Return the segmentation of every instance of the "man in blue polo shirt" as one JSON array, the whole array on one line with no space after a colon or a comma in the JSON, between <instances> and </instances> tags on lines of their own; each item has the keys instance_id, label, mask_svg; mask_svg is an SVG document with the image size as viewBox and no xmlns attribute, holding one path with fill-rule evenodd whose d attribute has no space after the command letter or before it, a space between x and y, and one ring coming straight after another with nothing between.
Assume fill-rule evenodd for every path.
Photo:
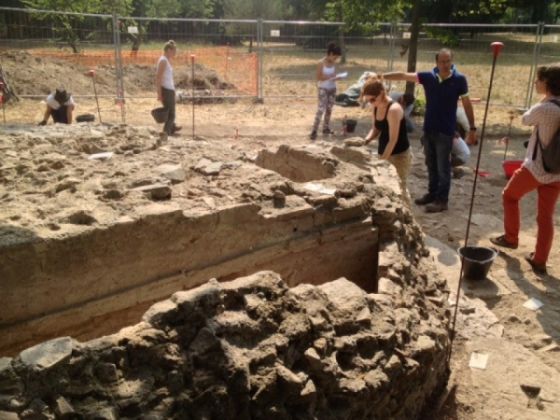
<instances>
[{"instance_id":1,"label":"man in blue polo shirt","mask_svg":"<svg viewBox=\"0 0 560 420\"><path fill-rule=\"evenodd\" d=\"M458 72L452 62L452 52L448 49L441 49L436 55L436 66L432 71L415 73L393 72L381 75L382 78L389 80L402 80L423 84L426 98L426 110L424 124L424 133L422 139L429 179L428 193L414 201L419 205L426 205L426 212L440 212L448 209L448 199L451 182L451 170L450 155L453 143L453 138L456 128L456 115L458 98L460 97L470 125L470 130L467 140L467 144L476 144L476 129L473 110L468 94L468 85L465 76Z\"/></svg>"}]
</instances>

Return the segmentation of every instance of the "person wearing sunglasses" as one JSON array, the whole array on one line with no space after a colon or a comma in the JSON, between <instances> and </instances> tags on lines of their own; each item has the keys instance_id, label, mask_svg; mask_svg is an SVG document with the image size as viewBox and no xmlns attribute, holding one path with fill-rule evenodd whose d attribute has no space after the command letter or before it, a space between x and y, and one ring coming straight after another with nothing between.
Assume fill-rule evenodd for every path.
<instances>
[{"instance_id":1,"label":"person wearing sunglasses","mask_svg":"<svg viewBox=\"0 0 560 420\"><path fill-rule=\"evenodd\" d=\"M408 202L408 195L406 183L407 178L410 171L412 159L403 108L401 104L393 100L386 92L383 82L377 78L370 78L365 84L362 90L362 100L369 102L373 108L372 127L365 139L367 144L378 137L378 154L380 159L389 161L395 168L399 176L401 188L406 201Z\"/></svg>"}]
</instances>

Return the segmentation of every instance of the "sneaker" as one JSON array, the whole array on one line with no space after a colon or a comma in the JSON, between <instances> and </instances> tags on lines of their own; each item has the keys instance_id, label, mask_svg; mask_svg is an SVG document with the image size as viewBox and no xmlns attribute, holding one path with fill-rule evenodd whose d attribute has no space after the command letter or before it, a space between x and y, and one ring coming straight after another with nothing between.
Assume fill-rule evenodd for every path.
<instances>
[{"instance_id":1,"label":"sneaker","mask_svg":"<svg viewBox=\"0 0 560 420\"><path fill-rule=\"evenodd\" d=\"M525 256L525 260L531 265L533 271L537 274L541 274L546 275L547 271L546 264L541 264L534 262L533 257L534 257L534 253L530 253L529 255Z\"/></svg>"},{"instance_id":2,"label":"sneaker","mask_svg":"<svg viewBox=\"0 0 560 420\"><path fill-rule=\"evenodd\" d=\"M420 205L425 205L434 202L435 200L430 194L426 194L420 198L414 200L415 204Z\"/></svg>"},{"instance_id":3,"label":"sneaker","mask_svg":"<svg viewBox=\"0 0 560 420\"><path fill-rule=\"evenodd\" d=\"M326 135L331 135L335 134L335 132L329 128L328 127L323 129L322 133Z\"/></svg>"},{"instance_id":4,"label":"sneaker","mask_svg":"<svg viewBox=\"0 0 560 420\"><path fill-rule=\"evenodd\" d=\"M313 130L315 131L312 131L309 137L311 140L315 140L317 137L317 131Z\"/></svg>"},{"instance_id":5,"label":"sneaker","mask_svg":"<svg viewBox=\"0 0 560 420\"><path fill-rule=\"evenodd\" d=\"M507 241L505 235L501 235L501 236L490 238L490 242L495 245L506 248L512 249L516 249L518 248L518 244L513 244Z\"/></svg>"},{"instance_id":6,"label":"sneaker","mask_svg":"<svg viewBox=\"0 0 560 420\"><path fill-rule=\"evenodd\" d=\"M38 126L43 126L47 125L47 121L46 120L42 120L42 121L38 123Z\"/></svg>"},{"instance_id":7,"label":"sneaker","mask_svg":"<svg viewBox=\"0 0 560 420\"><path fill-rule=\"evenodd\" d=\"M176 133L182 130L182 127L180 126L175 126L173 129L173 130L172 134Z\"/></svg>"},{"instance_id":8,"label":"sneaker","mask_svg":"<svg viewBox=\"0 0 560 420\"><path fill-rule=\"evenodd\" d=\"M425 210L428 213L436 213L448 210L448 206L447 202L436 200L426 205Z\"/></svg>"}]
</instances>

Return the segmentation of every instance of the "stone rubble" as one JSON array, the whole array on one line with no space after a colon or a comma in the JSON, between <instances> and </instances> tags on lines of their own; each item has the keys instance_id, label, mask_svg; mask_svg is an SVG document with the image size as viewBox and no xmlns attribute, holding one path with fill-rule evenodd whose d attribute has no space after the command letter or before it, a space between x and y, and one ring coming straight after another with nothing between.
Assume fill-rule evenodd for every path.
<instances>
[{"instance_id":1,"label":"stone rubble","mask_svg":"<svg viewBox=\"0 0 560 420\"><path fill-rule=\"evenodd\" d=\"M2 358L0 365L0 409L7 413L4 418L52 418L186 418L247 419L251 418L352 419L390 418L399 419L417 418L445 382L448 373L445 360L448 340L444 325L444 311L418 299L415 293L402 293L398 299L384 299L383 295L369 294L344 278L318 286L305 284L289 289L276 273L262 272L222 284L212 280L196 289L175 293L170 299L157 303L146 312L142 322L113 335L82 343L63 337L27 349L12 359ZM409 272L404 279L426 283Z\"/></svg>"},{"instance_id":2,"label":"stone rubble","mask_svg":"<svg viewBox=\"0 0 560 420\"><path fill-rule=\"evenodd\" d=\"M131 225L132 221L162 228L165 235L150 231L152 240L162 238L168 248L158 249L168 270L170 257L186 245L166 239L199 217L205 224L185 232L187 243L199 243L218 220L226 225L249 230L256 216L266 222L274 221L288 239L301 228L287 217L302 215L301 229L321 229L341 223L373 226L379 234L377 268L379 289L369 293L344 278L328 282L321 278L289 288L278 274L266 271L228 282L211 281L152 305L140 323L123 329L118 333L83 343L68 337L57 338L26 349L13 358L0 358L0 414L8 418L158 418L201 418L237 419L270 417L279 418L320 419L421 418L448 381L448 293L444 280L436 273L420 228L403 200L395 169L387 163L371 158L357 139L340 146L279 147L276 151L263 150L253 157L233 147L227 149L204 141L171 140L158 148L158 133L141 127L76 125L72 127L59 126L8 130L0 139L0 147L7 157L0 168L0 199L10 224L0 238L2 246L44 241L85 233L94 239L93 231ZM226 231L232 242L220 245L238 254L239 240L231 229ZM109 160L89 160L88 155L114 152ZM274 231L255 231L256 237L279 235ZM194 248L190 252L208 258L207 250ZM222 208L223 213L209 214L208 209Z\"/></svg>"}]
</instances>

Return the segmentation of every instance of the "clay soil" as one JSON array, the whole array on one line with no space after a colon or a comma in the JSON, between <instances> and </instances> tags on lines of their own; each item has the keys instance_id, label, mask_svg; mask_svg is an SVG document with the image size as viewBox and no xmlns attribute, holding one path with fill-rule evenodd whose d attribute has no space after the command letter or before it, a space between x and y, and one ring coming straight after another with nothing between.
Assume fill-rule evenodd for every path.
<instances>
[{"instance_id":1,"label":"clay soil","mask_svg":"<svg viewBox=\"0 0 560 420\"><path fill-rule=\"evenodd\" d=\"M494 318L492 334L471 334L458 332L451 363L450 393L438 417L448 419L558 419L560 411L560 303L560 242L557 233L548 264L548 275L536 276L523 257L534 249L536 230L536 194L532 193L524 199L521 206L522 220L520 246L516 251L501 252L492 265L487 279L479 283L465 282L462 292L471 298L483 302L488 309L484 316ZM504 145L500 140L508 131L510 109L490 106L483 144L471 149L473 155L461 178L453 180L449 211L434 215L425 214L422 207L412 205L415 216L427 235L439 241L441 249L451 250L451 260L442 258L443 252L433 255L447 275L452 291L459 275L455 250L464 243L477 154L482 146L482 153L470 231L469 245L490 246L488 238L502 232L501 192L507 181L503 173ZM259 105L247 100L230 103L197 105L194 111L195 138L230 145L252 154L264 147L274 147L285 143L295 145L309 143L308 135L316 107L314 99L270 99ZM358 119L358 124L355 135L364 137L371 126L369 109L335 107L333 118L334 135L317 139L319 143L340 144L351 135L342 133L341 122L344 116ZM37 101L23 100L6 108L6 121L21 126L36 124L41 118L43 107ZM408 181L408 188L413 198L423 194L427 186L427 176L417 130L411 137L414 155L413 169ZM134 99L127 102L125 116L127 124L157 127L149 115L149 110L156 105L155 99L149 99L152 91L145 89L147 99ZM530 134L517 114L513 120L507 159L521 159L525 151L522 144ZM192 104L179 104L178 109L178 123L184 127L180 137L186 140L192 139ZM105 98L101 103L103 122L116 123L122 122L121 110ZM470 368L468 364L472 352L481 352L489 355L488 364L485 370ZM79 100L77 113L97 113L95 102L90 99ZM537 298L545 305L536 312L522 306L529 298ZM484 105L476 105L475 109L480 133ZM560 227L560 216L555 216L556 232ZM478 313L473 313L470 320L476 324ZM536 396L529 389L538 389Z\"/></svg>"}]
</instances>

